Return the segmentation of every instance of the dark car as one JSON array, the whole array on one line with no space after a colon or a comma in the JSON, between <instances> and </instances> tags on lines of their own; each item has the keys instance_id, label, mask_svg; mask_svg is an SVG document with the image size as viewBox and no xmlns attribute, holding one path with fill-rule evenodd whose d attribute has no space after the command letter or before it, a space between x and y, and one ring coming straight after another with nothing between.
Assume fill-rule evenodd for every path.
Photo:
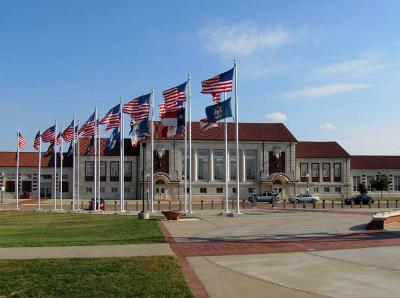
<instances>
[{"instance_id":1,"label":"dark car","mask_svg":"<svg viewBox=\"0 0 400 298\"><path fill-rule=\"evenodd\" d=\"M99 202L97 199L97 206L96 210L100 210L99 209L104 211L105 209L105 201L104 199L100 199L100 209L99 206ZM89 203L89 210L94 210L94 197Z\"/></svg>"},{"instance_id":2,"label":"dark car","mask_svg":"<svg viewBox=\"0 0 400 298\"><path fill-rule=\"evenodd\" d=\"M272 203L273 200L278 201L280 200L279 193L273 192L265 192L261 195L256 195L256 201L259 202L263 202ZM250 196L248 200L251 202L252 202L253 198L253 196Z\"/></svg>"},{"instance_id":3,"label":"dark car","mask_svg":"<svg viewBox=\"0 0 400 298\"><path fill-rule=\"evenodd\" d=\"M364 205L373 204L374 202L373 198L369 197L371 196L363 195L358 195L354 196L345 200L345 204L347 205L351 205L352 201L354 205L359 205L360 203Z\"/></svg>"}]
</instances>

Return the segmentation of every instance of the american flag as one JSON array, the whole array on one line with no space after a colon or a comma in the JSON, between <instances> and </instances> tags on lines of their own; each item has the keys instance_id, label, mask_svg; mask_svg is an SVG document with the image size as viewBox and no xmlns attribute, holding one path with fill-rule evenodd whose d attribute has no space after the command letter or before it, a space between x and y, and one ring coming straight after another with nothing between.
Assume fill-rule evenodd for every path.
<instances>
[{"instance_id":1,"label":"american flag","mask_svg":"<svg viewBox=\"0 0 400 298\"><path fill-rule=\"evenodd\" d=\"M187 82L186 82L182 84L164 91L163 95L165 102L165 109L168 111L175 111L184 107L181 104L178 109L178 102L182 102L186 100L186 90Z\"/></svg>"},{"instance_id":2,"label":"american flag","mask_svg":"<svg viewBox=\"0 0 400 298\"><path fill-rule=\"evenodd\" d=\"M70 125L63 131L61 135L63 139L67 142L71 142L73 139L74 134L74 130L73 125L74 127L74 121L72 121Z\"/></svg>"},{"instance_id":3,"label":"american flag","mask_svg":"<svg viewBox=\"0 0 400 298\"><path fill-rule=\"evenodd\" d=\"M213 101L217 103L220 102L221 94L223 92L231 92L232 90L232 84L234 68L231 69L227 71L202 82L202 88L201 93L206 94L212 94L213 97Z\"/></svg>"},{"instance_id":4,"label":"american flag","mask_svg":"<svg viewBox=\"0 0 400 298\"><path fill-rule=\"evenodd\" d=\"M201 130L205 131L212 128L215 128L219 127L220 122L209 122L206 117L205 119L201 119L199 123L199 126Z\"/></svg>"},{"instance_id":5,"label":"american flag","mask_svg":"<svg viewBox=\"0 0 400 298\"><path fill-rule=\"evenodd\" d=\"M61 143L61 132L57 135L56 144L56 145L60 145ZM54 141L53 142L54 144Z\"/></svg>"},{"instance_id":6,"label":"american flag","mask_svg":"<svg viewBox=\"0 0 400 298\"><path fill-rule=\"evenodd\" d=\"M166 111L165 106L165 102L164 104L163 102L159 104L159 117L161 118L165 115Z\"/></svg>"},{"instance_id":7,"label":"american flag","mask_svg":"<svg viewBox=\"0 0 400 298\"><path fill-rule=\"evenodd\" d=\"M42 140L44 143L53 142L54 144L54 140L56 136L55 128L55 124L44 131L41 135Z\"/></svg>"},{"instance_id":8,"label":"american flag","mask_svg":"<svg viewBox=\"0 0 400 298\"><path fill-rule=\"evenodd\" d=\"M95 114L94 112L86 122L87 123L83 124L81 128L79 129L78 134L81 137L90 137L95 134L96 130L96 125Z\"/></svg>"},{"instance_id":9,"label":"american flag","mask_svg":"<svg viewBox=\"0 0 400 298\"><path fill-rule=\"evenodd\" d=\"M123 112L131 115L131 122L134 123L148 118L149 116L149 105L151 96L150 92L149 94L143 95L139 97L132 100L123 106Z\"/></svg>"},{"instance_id":10,"label":"american flag","mask_svg":"<svg viewBox=\"0 0 400 298\"><path fill-rule=\"evenodd\" d=\"M105 125L106 124L107 125L105 130L107 131L111 129L113 129L119 127L120 123L120 104L118 104L118 105L109 110L109 111L105 116L104 118L99 121L99 124Z\"/></svg>"},{"instance_id":11,"label":"american flag","mask_svg":"<svg viewBox=\"0 0 400 298\"><path fill-rule=\"evenodd\" d=\"M24 149L27 143L27 141L22 135L19 131L17 136L18 138L18 145L19 149Z\"/></svg>"},{"instance_id":12,"label":"american flag","mask_svg":"<svg viewBox=\"0 0 400 298\"><path fill-rule=\"evenodd\" d=\"M35 137L33 146L35 150L39 150L40 142L40 132L39 130Z\"/></svg>"}]
</instances>

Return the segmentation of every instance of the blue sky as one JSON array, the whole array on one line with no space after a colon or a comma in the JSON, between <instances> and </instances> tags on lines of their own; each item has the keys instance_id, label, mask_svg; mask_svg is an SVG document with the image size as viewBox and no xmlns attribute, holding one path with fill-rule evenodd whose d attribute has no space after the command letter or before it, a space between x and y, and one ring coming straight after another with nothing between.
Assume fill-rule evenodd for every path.
<instances>
[{"instance_id":1,"label":"blue sky","mask_svg":"<svg viewBox=\"0 0 400 298\"><path fill-rule=\"evenodd\" d=\"M210 103L210 96L200 94L200 81L232 67L233 57L238 59L239 75L240 120L250 122L284 122L299 140L336 140L352 154L400 154L400 142L397 132L400 127L398 113L400 109L400 38L398 33L400 1L248 1L27 1L1 0L0 5L0 104L2 111L0 122L2 142L0 150L15 150L15 131L18 124L29 142L29 151L37 129L51 126L55 119L65 126L69 124L74 113L78 119L85 122L97 104L100 116L104 114L122 98L126 101L149 91L153 84L156 89L156 103L161 102L161 91L184 81L190 71L193 81L193 118L197 120L204 117L204 107Z\"/></svg>"}]
</instances>

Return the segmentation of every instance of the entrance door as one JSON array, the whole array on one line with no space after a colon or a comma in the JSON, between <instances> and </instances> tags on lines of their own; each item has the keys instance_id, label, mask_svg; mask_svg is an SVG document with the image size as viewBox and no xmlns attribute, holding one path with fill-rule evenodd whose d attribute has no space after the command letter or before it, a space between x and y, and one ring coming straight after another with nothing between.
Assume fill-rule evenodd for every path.
<instances>
[{"instance_id":1,"label":"entrance door","mask_svg":"<svg viewBox=\"0 0 400 298\"><path fill-rule=\"evenodd\" d=\"M48 182L42 182L41 185L40 190L40 194L41 198L51 198L52 192L52 184Z\"/></svg>"},{"instance_id":2,"label":"entrance door","mask_svg":"<svg viewBox=\"0 0 400 298\"><path fill-rule=\"evenodd\" d=\"M165 185L163 181L161 180L159 180L155 182L155 198L156 200L160 200L165 198Z\"/></svg>"}]
</instances>

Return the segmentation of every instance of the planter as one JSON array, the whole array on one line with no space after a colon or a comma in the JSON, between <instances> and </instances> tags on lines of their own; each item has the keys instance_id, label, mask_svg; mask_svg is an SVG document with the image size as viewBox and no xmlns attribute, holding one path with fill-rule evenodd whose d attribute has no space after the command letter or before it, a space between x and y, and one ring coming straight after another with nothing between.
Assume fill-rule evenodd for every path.
<instances>
[{"instance_id":1,"label":"planter","mask_svg":"<svg viewBox=\"0 0 400 298\"><path fill-rule=\"evenodd\" d=\"M180 211L164 211L160 212L165 216L166 216L167 220L178 220L179 218L183 213Z\"/></svg>"},{"instance_id":2,"label":"planter","mask_svg":"<svg viewBox=\"0 0 400 298\"><path fill-rule=\"evenodd\" d=\"M149 212L143 212L145 213L140 212L139 214L138 212L138 219L141 220L148 220L149 218L149 214L150 216Z\"/></svg>"}]
</instances>

